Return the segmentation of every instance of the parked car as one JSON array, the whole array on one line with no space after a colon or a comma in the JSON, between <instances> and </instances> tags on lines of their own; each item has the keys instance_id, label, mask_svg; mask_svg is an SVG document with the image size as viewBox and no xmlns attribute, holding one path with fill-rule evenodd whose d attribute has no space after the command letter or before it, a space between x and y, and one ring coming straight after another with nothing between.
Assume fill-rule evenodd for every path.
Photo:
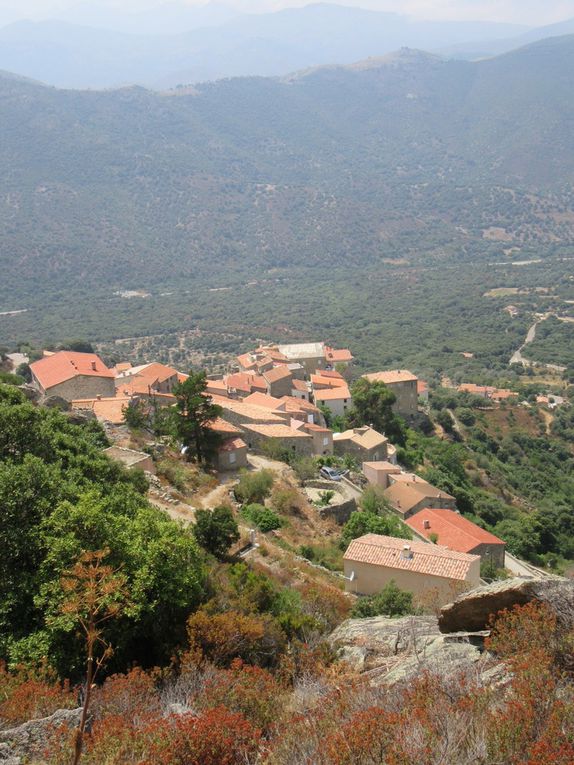
<instances>
[{"instance_id":1,"label":"parked car","mask_svg":"<svg viewBox=\"0 0 574 765\"><path fill-rule=\"evenodd\" d=\"M336 481L341 481L341 473L333 468L326 466L324 466L319 470L321 477L331 480Z\"/></svg>"}]
</instances>

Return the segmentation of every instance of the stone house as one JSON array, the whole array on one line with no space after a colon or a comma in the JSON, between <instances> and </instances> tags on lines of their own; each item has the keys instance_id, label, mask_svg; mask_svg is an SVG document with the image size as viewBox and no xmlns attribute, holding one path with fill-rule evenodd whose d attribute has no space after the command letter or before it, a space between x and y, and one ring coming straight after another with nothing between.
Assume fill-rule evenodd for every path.
<instances>
[{"instance_id":1,"label":"stone house","mask_svg":"<svg viewBox=\"0 0 574 765\"><path fill-rule=\"evenodd\" d=\"M382 382L395 394L396 400L392 410L397 414L407 418L414 417L418 411L418 394L417 385L418 379L414 374L407 370L387 370L363 375L364 378L371 382Z\"/></svg>"},{"instance_id":2,"label":"stone house","mask_svg":"<svg viewBox=\"0 0 574 765\"><path fill-rule=\"evenodd\" d=\"M314 391L313 396L317 406L322 405L329 409L334 416L344 416L351 407L352 403L351 393L346 385L345 387L327 388Z\"/></svg>"},{"instance_id":3,"label":"stone house","mask_svg":"<svg viewBox=\"0 0 574 765\"><path fill-rule=\"evenodd\" d=\"M399 474L402 470L399 466L388 461L365 461L362 466L362 472L367 479L370 485L378 486L384 489L388 488L390 481L390 476Z\"/></svg>"},{"instance_id":4,"label":"stone house","mask_svg":"<svg viewBox=\"0 0 574 765\"><path fill-rule=\"evenodd\" d=\"M127 369L119 373L116 378L116 387L120 389L124 388L127 383L137 387L139 392L171 394L174 388L180 380L177 370L157 362L141 365Z\"/></svg>"},{"instance_id":5,"label":"stone house","mask_svg":"<svg viewBox=\"0 0 574 765\"><path fill-rule=\"evenodd\" d=\"M505 561L505 543L494 535L478 526L460 514L448 509L442 509L424 508L406 520L407 525L419 534L434 541L438 544L452 550L480 556L483 562L491 562L498 568L503 568Z\"/></svg>"},{"instance_id":6,"label":"stone house","mask_svg":"<svg viewBox=\"0 0 574 765\"><path fill-rule=\"evenodd\" d=\"M452 496L438 489L422 479L414 477L415 480L397 480L385 490L384 495L396 512L405 520L424 508L443 508L456 510L456 501ZM400 479L400 474L395 477ZM392 481L395 476L391 476Z\"/></svg>"},{"instance_id":7,"label":"stone house","mask_svg":"<svg viewBox=\"0 0 574 765\"><path fill-rule=\"evenodd\" d=\"M215 466L218 471L222 472L239 469L247 466L247 461L248 449L247 445L242 438L236 436L225 440L218 450Z\"/></svg>"},{"instance_id":8,"label":"stone house","mask_svg":"<svg viewBox=\"0 0 574 765\"><path fill-rule=\"evenodd\" d=\"M378 593L393 579L399 588L413 593L417 600L441 606L451 601L459 593L480 585L480 557L450 550L442 546L373 534L367 534L352 541L343 556L346 591L369 596Z\"/></svg>"},{"instance_id":9,"label":"stone house","mask_svg":"<svg viewBox=\"0 0 574 765\"><path fill-rule=\"evenodd\" d=\"M385 460L387 457L387 451L388 439L383 435L368 426L350 429L341 433L335 433L333 437L334 449L335 454L341 456L348 454L354 457L361 463L365 462Z\"/></svg>"},{"instance_id":10,"label":"stone house","mask_svg":"<svg viewBox=\"0 0 574 765\"><path fill-rule=\"evenodd\" d=\"M291 371L284 365L279 365L263 372L262 376L267 388L266 392L270 396L280 398L283 396L290 396L292 388L293 377Z\"/></svg>"},{"instance_id":11,"label":"stone house","mask_svg":"<svg viewBox=\"0 0 574 765\"><path fill-rule=\"evenodd\" d=\"M331 430L324 426L312 423L298 423L298 428L307 433L313 438L313 454L317 456L333 455L333 434ZM292 426L295 426L295 421L292 421Z\"/></svg>"},{"instance_id":12,"label":"stone house","mask_svg":"<svg viewBox=\"0 0 574 765\"><path fill-rule=\"evenodd\" d=\"M247 424L243 423L242 427L249 450L262 451L265 444L272 444L278 447L295 453L301 456L313 456L313 438L309 434L293 428L283 423L279 424Z\"/></svg>"},{"instance_id":13,"label":"stone house","mask_svg":"<svg viewBox=\"0 0 574 765\"><path fill-rule=\"evenodd\" d=\"M58 396L69 402L80 399L111 398L115 396L114 374L96 354L67 351L60 351L34 362L30 366L32 377L32 384L44 396Z\"/></svg>"}]
</instances>

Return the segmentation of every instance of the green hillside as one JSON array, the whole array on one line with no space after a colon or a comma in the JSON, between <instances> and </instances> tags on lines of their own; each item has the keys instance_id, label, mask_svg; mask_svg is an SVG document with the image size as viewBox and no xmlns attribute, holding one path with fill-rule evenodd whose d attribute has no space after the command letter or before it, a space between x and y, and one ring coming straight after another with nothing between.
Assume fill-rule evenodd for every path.
<instances>
[{"instance_id":1,"label":"green hillside","mask_svg":"<svg viewBox=\"0 0 574 765\"><path fill-rule=\"evenodd\" d=\"M477 63L449 61L411 50L349 67L323 67L283 79L242 78L201 85L196 90L157 94L138 88L99 92L62 91L0 76L0 170L3 180L0 202L0 312L28 309L28 313L0 321L0 343L86 333L96 339L188 328L200 320L213 325L222 302L230 322L254 307L250 291L236 286L230 308L228 296L206 293L207 288L245 284L258 278L267 296L292 279L298 292L327 278L337 293L349 286L349 269L361 285L368 270L384 275L395 264L412 267L433 293L446 277L441 268L465 268L504 259L503 248L519 247L522 257L546 259L569 252L574 238L573 192L574 168L574 36L547 40L497 58ZM256 329L281 325L292 298L273 293L274 317L258 315ZM113 298L115 290L144 289L156 297L168 292L161 306ZM324 300L313 317L299 321L299 330L313 329L328 310ZM435 269L429 282L423 275L428 267Z\"/></svg>"}]
</instances>

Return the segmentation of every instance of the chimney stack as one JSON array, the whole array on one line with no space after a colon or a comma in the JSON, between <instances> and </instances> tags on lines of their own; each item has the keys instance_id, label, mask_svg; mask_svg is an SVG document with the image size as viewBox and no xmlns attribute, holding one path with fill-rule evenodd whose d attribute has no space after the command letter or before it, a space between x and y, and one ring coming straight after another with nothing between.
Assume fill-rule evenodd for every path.
<instances>
[{"instance_id":1,"label":"chimney stack","mask_svg":"<svg viewBox=\"0 0 574 765\"><path fill-rule=\"evenodd\" d=\"M430 529L430 521L427 519L426 518L423 522L423 525L425 529Z\"/></svg>"},{"instance_id":2,"label":"chimney stack","mask_svg":"<svg viewBox=\"0 0 574 765\"><path fill-rule=\"evenodd\" d=\"M413 557L413 553L411 549L410 545L406 544L403 547L402 553L402 557L406 559L412 559Z\"/></svg>"},{"instance_id":3,"label":"chimney stack","mask_svg":"<svg viewBox=\"0 0 574 765\"><path fill-rule=\"evenodd\" d=\"M96 362L94 361L91 362L91 367L92 371L96 371Z\"/></svg>"}]
</instances>

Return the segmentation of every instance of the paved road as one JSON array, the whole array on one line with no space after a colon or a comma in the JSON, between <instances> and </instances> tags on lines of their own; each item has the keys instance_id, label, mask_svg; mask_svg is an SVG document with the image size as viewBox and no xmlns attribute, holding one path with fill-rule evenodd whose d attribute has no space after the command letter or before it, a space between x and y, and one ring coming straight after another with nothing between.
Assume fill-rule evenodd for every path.
<instances>
[{"instance_id":1,"label":"paved road","mask_svg":"<svg viewBox=\"0 0 574 765\"><path fill-rule=\"evenodd\" d=\"M531 578L535 577L556 578L556 575L542 569L540 569L511 555L510 553L506 552L505 557L505 567L512 572L515 576L519 576Z\"/></svg>"}]
</instances>

